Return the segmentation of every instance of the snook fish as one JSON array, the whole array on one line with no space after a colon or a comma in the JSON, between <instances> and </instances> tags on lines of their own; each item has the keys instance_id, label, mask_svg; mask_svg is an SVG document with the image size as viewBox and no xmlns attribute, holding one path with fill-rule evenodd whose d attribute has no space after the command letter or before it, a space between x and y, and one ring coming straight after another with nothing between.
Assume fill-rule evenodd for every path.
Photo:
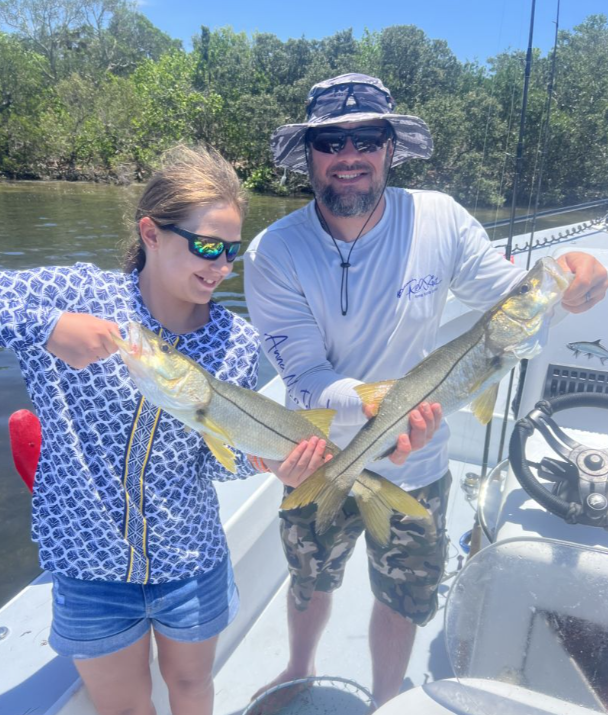
<instances>
[{"instance_id":1,"label":"snook fish","mask_svg":"<svg viewBox=\"0 0 608 715\"><path fill-rule=\"evenodd\" d=\"M201 433L205 442L218 461L231 472L236 472L235 456L229 446L260 458L283 461L302 440L315 436L326 440L335 411L324 409L293 411L258 393L215 378L197 363L181 353L145 327L135 323L129 323L127 340L114 336L114 340L135 384L146 399L181 421L186 427ZM426 509L399 487L373 472L362 470L352 489L368 531L379 543L387 543L389 536L389 517L393 510L423 518L428 516ZM326 450L334 456L341 450L328 440Z\"/></svg>"},{"instance_id":2,"label":"snook fish","mask_svg":"<svg viewBox=\"0 0 608 715\"><path fill-rule=\"evenodd\" d=\"M398 435L409 431L409 414L423 401L440 403L446 416L471 402L474 413L484 425L491 419L500 380L523 358L532 357L540 351L543 343L543 334L548 327L554 306L560 299L572 280L572 275L564 272L553 258L542 258L535 265L509 294L482 316L478 322L465 333L430 354L404 377L397 380L361 385L356 390L365 405L371 405L375 414L361 429L345 449L313 474L284 500L281 508L292 509L313 502L317 504L316 529L321 534L329 527L357 477L368 463L387 455L394 448Z\"/></svg>"}]
</instances>

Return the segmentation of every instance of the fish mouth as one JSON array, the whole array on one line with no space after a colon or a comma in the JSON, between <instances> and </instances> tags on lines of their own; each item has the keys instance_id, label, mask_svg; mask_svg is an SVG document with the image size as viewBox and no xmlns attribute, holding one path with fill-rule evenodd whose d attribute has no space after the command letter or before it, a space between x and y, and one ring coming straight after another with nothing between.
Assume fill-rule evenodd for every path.
<instances>
[{"instance_id":1,"label":"fish mouth","mask_svg":"<svg viewBox=\"0 0 608 715\"><path fill-rule=\"evenodd\" d=\"M120 336L114 333L110 333L110 337L113 342L121 352L129 352L129 345L127 341Z\"/></svg>"},{"instance_id":2,"label":"fish mouth","mask_svg":"<svg viewBox=\"0 0 608 715\"><path fill-rule=\"evenodd\" d=\"M135 323L130 322L127 327L127 338L125 339L118 335L112 333L111 338L116 345L121 355L125 361L131 362L140 358L143 352L142 338L142 334Z\"/></svg>"}]
</instances>

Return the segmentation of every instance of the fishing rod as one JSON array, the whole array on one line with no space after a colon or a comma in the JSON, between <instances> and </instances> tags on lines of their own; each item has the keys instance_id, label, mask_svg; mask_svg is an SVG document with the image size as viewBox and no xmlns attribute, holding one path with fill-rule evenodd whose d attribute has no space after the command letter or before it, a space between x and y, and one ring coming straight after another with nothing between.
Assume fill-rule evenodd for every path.
<instances>
[{"instance_id":1,"label":"fishing rod","mask_svg":"<svg viewBox=\"0 0 608 715\"><path fill-rule=\"evenodd\" d=\"M553 99L553 87L555 80L555 71L557 55L557 43L559 32L559 22L560 0L557 0L557 9L555 17L555 39L553 43L553 56L551 60L551 72L549 76L549 84L547 88L547 112L543 129L544 134L540 165L538 172L538 183L536 191L536 198L532 215L532 228L530 232L530 243L528 247L528 257L526 261L526 268L530 268L532 257L532 247L536 226L545 159L547 152L547 146L549 139L549 132L551 113L551 106ZM507 394L507 400L498 449L498 461L501 461L505 443L509 413L509 405L515 371L512 369L509 381L509 388ZM517 414L521 401L521 397L528 368L528 360L523 359L520 364L519 377L512 410Z\"/></svg>"},{"instance_id":2,"label":"fishing rod","mask_svg":"<svg viewBox=\"0 0 608 715\"><path fill-rule=\"evenodd\" d=\"M532 214L532 226L526 268L530 268L532 248L540 199L544 161L546 155L549 135L551 106L553 98L553 91L555 76L558 38L559 32L560 0L557 0L555 27L555 35L551 68L547 93L547 109L541 133L543 137L542 142L542 149L537 188L534 210ZM498 450L498 463L502 460L508 422L508 418L515 373L513 369L510 374L505 407ZM521 400L521 395L527 368L528 360L523 359L520 364L520 372L517 390L512 409L516 413ZM509 240L507 244L507 254L510 258L512 250L513 225L515 221L512 211ZM520 132L520 140L523 145L523 138ZM484 456L487 464L487 456L484 451ZM524 86L524 98L526 95L526 91ZM516 171L516 180L519 175ZM487 450L489 451L489 438Z\"/></svg>"},{"instance_id":3,"label":"fishing rod","mask_svg":"<svg viewBox=\"0 0 608 715\"><path fill-rule=\"evenodd\" d=\"M528 251L527 266L528 270L531 262L532 244L535 231L541 192L544 164L547 152L548 141L550 132L550 117L554 90L554 86L559 28L560 6L560 0L557 0L557 5L555 25L555 34L553 52L549 82L547 90L547 108L544 125L542 129L543 137L543 144L541 154L538 180L534 210L532 216L532 223L530 237L530 250Z\"/></svg>"},{"instance_id":4,"label":"fishing rod","mask_svg":"<svg viewBox=\"0 0 608 715\"><path fill-rule=\"evenodd\" d=\"M511 255L515 223L516 205L518 187L523 161L523 144L527 106L527 102L531 71L533 49L532 45L533 40L536 0L532 0L528 44L526 56L522 102L518 140L516 154L514 178L512 190L512 197L508 239L505 251L505 258L510 261ZM485 478L488 466L491 435L491 420L486 428L481 470L481 479ZM511 372L511 385L513 373Z\"/></svg>"},{"instance_id":5,"label":"fishing rod","mask_svg":"<svg viewBox=\"0 0 608 715\"><path fill-rule=\"evenodd\" d=\"M550 118L555 76L559 28L560 8L561 0L557 0L555 27L555 34L550 76L547 92L547 110L543 130L544 134L534 211L532 217L532 222L526 266L528 270L531 262L533 243L541 191L544 162L546 156L550 127ZM498 455L498 462L501 462L505 442L509 408L515 371L511 370L507 398L501 431ZM515 397L513 401L513 411L517 414L521 400L524 382L529 361L525 359L520 362L520 373Z\"/></svg>"},{"instance_id":6,"label":"fishing rod","mask_svg":"<svg viewBox=\"0 0 608 715\"><path fill-rule=\"evenodd\" d=\"M531 72L533 48L533 38L536 0L532 0L529 36L526 58L524 80L522 103L518 141L516 153L514 180L513 182L511 208L509 228L509 234L505 253L505 257L509 260L511 256L512 245L514 233L514 228L516 215L518 187L523 165L523 150L527 109L527 103Z\"/></svg>"}]
</instances>

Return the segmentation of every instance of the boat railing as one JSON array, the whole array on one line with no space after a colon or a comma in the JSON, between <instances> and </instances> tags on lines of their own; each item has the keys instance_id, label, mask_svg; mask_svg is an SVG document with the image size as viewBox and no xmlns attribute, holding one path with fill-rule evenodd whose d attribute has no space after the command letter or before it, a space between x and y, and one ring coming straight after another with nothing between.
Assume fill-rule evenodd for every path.
<instances>
[{"instance_id":1,"label":"boat railing","mask_svg":"<svg viewBox=\"0 0 608 715\"><path fill-rule=\"evenodd\" d=\"M514 217L514 223L519 223L531 221L535 218L546 218L557 215L600 207L605 207L608 211L608 197L565 207L549 209L532 214ZM486 231L509 225L510 219L508 218L482 224Z\"/></svg>"}]
</instances>

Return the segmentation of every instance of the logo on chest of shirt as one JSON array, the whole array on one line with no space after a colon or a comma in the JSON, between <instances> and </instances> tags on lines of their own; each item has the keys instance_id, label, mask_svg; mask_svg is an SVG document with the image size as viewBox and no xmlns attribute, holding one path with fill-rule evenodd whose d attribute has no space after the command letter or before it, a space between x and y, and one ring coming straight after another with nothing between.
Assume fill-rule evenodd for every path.
<instances>
[{"instance_id":1,"label":"logo on chest of shirt","mask_svg":"<svg viewBox=\"0 0 608 715\"><path fill-rule=\"evenodd\" d=\"M414 298L423 298L437 291L437 288L443 280L433 274L429 274L421 278L413 278L406 283L397 293L397 298L399 299L405 294L410 301Z\"/></svg>"}]
</instances>

